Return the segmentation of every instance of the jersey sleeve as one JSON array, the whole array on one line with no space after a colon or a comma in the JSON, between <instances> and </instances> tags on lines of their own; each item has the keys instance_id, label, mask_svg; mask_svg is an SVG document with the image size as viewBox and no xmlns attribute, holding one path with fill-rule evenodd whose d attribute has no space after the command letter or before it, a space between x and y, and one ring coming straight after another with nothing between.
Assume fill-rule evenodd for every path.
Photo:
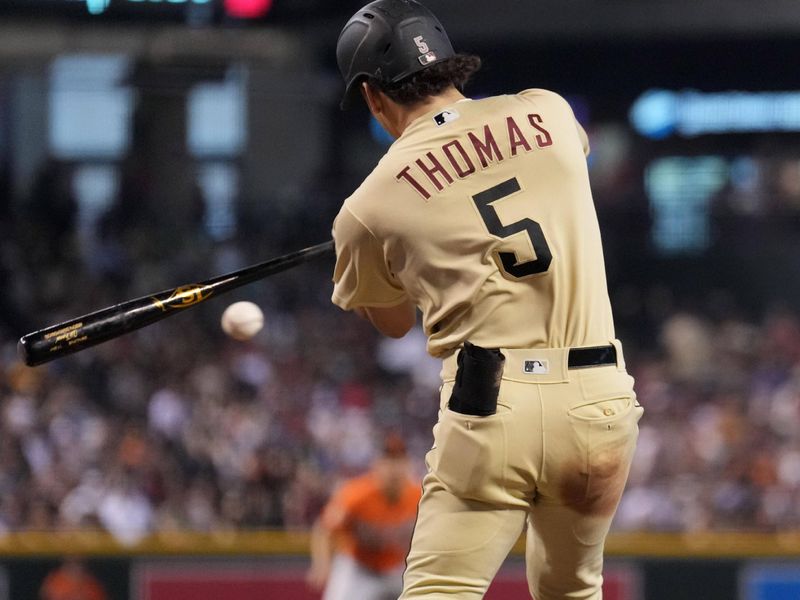
<instances>
[{"instance_id":1,"label":"jersey sleeve","mask_svg":"<svg viewBox=\"0 0 800 600\"><path fill-rule=\"evenodd\" d=\"M407 294L396 277L388 268L381 245L370 231L345 205L341 210L334 222L333 233L336 250L336 263L333 276L334 286L332 297L333 303L346 310L358 307L387 307L394 306L407 299Z\"/></svg>"}]
</instances>

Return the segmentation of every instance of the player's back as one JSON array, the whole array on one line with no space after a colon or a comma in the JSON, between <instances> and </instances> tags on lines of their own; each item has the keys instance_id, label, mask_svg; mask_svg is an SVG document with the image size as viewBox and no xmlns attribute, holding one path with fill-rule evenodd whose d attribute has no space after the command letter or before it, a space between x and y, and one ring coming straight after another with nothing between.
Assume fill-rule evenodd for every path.
<instances>
[{"instance_id":1,"label":"player's back","mask_svg":"<svg viewBox=\"0 0 800 600\"><path fill-rule=\"evenodd\" d=\"M467 340L486 347L558 347L606 344L614 335L600 236L589 184L585 155L588 148L585 136L564 98L544 90L529 90L520 94L462 101L414 120L344 207L382 242L388 265L412 300L421 308L431 353L440 356Z\"/></svg>"}]
</instances>

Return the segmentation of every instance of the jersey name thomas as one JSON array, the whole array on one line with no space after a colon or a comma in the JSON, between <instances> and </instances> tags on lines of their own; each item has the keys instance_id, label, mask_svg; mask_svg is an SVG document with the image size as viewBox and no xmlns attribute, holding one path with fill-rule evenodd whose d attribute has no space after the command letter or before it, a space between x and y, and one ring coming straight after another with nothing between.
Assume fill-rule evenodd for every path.
<instances>
[{"instance_id":1,"label":"jersey name thomas","mask_svg":"<svg viewBox=\"0 0 800 600\"><path fill-rule=\"evenodd\" d=\"M445 186L453 183L456 178L463 179L478 172L478 166L484 170L493 162L501 162L507 158L516 156L520 151L529 152L535 147L544 148L553 145L552 137L543 124L543 119L538 113L527 114L527 123L533 131L524 131L512 116L505 117L505 127L500 131L493 131L489 123L477 128L478 133L471 131L464 137L449 141L441 146L437 153L429 151L404 167L396 176L397 180L408 184L426 200L430 199L433 193L442 191Z\"/></svg>"}]
</instances>

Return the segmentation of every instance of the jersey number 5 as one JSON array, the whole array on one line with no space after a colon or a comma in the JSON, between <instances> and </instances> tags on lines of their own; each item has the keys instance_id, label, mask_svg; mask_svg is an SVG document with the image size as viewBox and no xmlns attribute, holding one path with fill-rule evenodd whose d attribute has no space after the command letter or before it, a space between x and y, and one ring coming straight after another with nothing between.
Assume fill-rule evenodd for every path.
<instances>
[{"instance_id":1,"label":"jersey number 5","mask_svg":"<svg viewBox=\"0 0 800 600\"><path fill-rule=\"evenodd\" d=\"M549 268L552 259L552 255L540 225L531 219L525 218L504 226L500 220L496 210L491 204L522 190L516 178L511 178L471 197L474 202L490 234L503 238L507 238L512 235L523 231L527 233L537 258L520 263L514 252L496 251L503 271L514 278L521 278L532 275L546 272Z\"/></svg>"}]
</instances>

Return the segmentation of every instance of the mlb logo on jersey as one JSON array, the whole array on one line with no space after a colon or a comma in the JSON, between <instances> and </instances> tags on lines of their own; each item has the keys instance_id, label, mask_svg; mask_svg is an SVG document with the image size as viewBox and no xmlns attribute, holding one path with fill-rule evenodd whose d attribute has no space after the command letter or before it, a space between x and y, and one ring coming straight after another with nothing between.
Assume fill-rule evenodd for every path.
<instances>
[{"instance_id":1,"label":"mlb logo on jersey","mask_svg":"<svg viewBox=\"0 0 800 600\"><path fill-rule=\"evenodd\" d=\"M435 115L434 115L433 119L437 126L441 126L449 122L451 122L459 118L460 114L454 110L445 110Z\"/></svg>"},{"instance_id":2,"label":"mlb logo on jersey","mask_svg":"<svg viewBox=\"0 0 800 600\"><path fill-rule=\"evenodd\" d=\"M545 374L549 373L549 361L545 359L532 359L528 360L525 360L523 364L523 369L524 373L529 374Z\"/></svg>"}]
</instances>

